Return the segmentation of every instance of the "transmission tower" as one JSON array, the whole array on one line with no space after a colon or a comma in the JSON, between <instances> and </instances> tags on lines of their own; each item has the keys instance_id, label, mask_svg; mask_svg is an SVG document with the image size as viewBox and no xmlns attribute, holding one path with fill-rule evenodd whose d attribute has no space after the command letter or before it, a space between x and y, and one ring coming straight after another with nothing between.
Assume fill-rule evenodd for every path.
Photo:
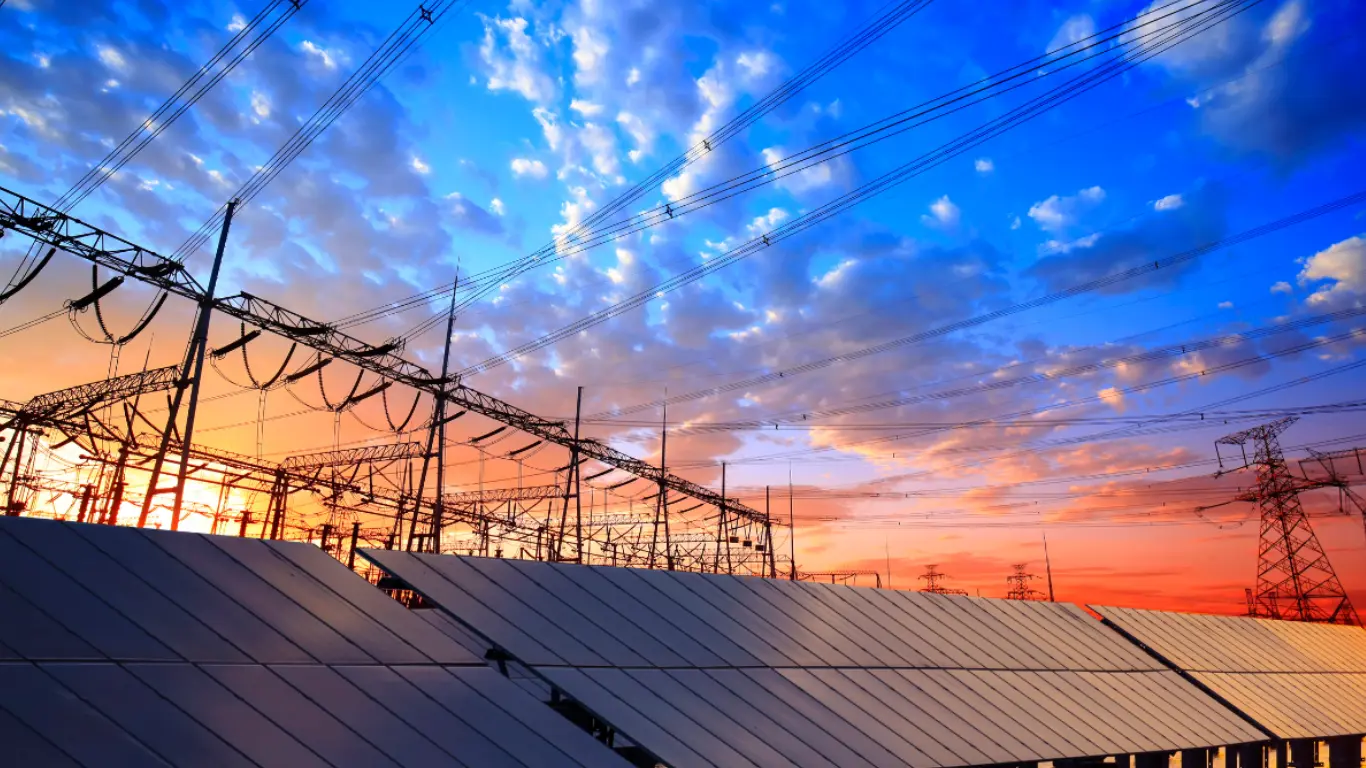
<instances>
[{"instance_id":1,"label":"transmission tower","mask_svg":"<svg viewBox=\"0 0 1366 768\"><path fill-rule=\"evenodd\" d=\"M1247 600L1249 615L1285 620L1360 625L1360 620L1315 534L1299 498L1303 491L1332 487L1341 488L1344 481L1334 475L1326 479L1299 478L1291 474L1278 442L1278 436L1296 421L1296 417L1289 417L1226 436L1216 441L1216 453L1223 473L1223 457L1219 453L1219 446L1238 446L1244 463L1239 468L1252 468L1256 474L1256 486L1233 497L1233 501L1244 501L1256 504L1260 512L1260 535L1257 583ZM1250 460L1247 453L1249 443L1254 450Z\"/></svg>"},{"instance_id":2,"label":"transmission tower","mask_svg":"<svg viewBox=\"0 0 1366 768\"><path fill-rule=\"evenodd\" d=\"M931 564L926 567L926 572L917 578L926 582L925 586L921 588L921 592L945 595L967 595L966 590L945 587L944 582L950 577L937 570L937 564Z\"/></svg>"},{"instance_id":3,"label":"transmission tower","mask_svg":"<svg viewBox=\"0 0 1366 768\"><path fill-rule=\"evenodd\" d=\"M1005 579L1010 586L1005 599L1016 600L1040 600L1044 599L1044 593L1029 586L1030 582L1036 578L1034 574L1026 572L1027 563L1020 563L1012 565L1013 573Z\"/></svg>"}]
</instances>

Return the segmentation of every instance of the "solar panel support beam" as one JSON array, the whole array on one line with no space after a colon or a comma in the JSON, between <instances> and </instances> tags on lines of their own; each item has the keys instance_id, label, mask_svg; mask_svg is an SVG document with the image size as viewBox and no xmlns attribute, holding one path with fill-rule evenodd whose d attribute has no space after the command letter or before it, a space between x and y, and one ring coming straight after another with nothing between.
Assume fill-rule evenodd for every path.
<instances>
[{"instance_id":1,"label":"solar panel support beam","mask_svg":"<svg viewBox=\"0 0 1366 768\"><path fill-rule=\"evenodd\" d=\"M1134 755L1134 768L1168 768L1170 760L1170 754L1166 752L1147 752Z\"/></svg>"},{"instance_id":2,"label":"solar panel support beam","mask_svg":"<svg viewBox=\"0 0 1366 768\"><path fill-rule=\"evenodd\" d=\"M1358 768L1362 765L1363 735L1356 735L1340 736L1327 739L1327 743L1329 754L1329 768Z\"/></svg>"},{"instance_id":3,"label":"solar panel support beam","mask_svg":"<svg viewBox=\"0 0 1366 768\"><path fill-rule=\"evenodd\" d=\"M1314 768L1317 762L1316 747L1316 742L1310 739L1294 739L1289 742L1290 762L1291 768Z\"/></svg>"}]
</instances>

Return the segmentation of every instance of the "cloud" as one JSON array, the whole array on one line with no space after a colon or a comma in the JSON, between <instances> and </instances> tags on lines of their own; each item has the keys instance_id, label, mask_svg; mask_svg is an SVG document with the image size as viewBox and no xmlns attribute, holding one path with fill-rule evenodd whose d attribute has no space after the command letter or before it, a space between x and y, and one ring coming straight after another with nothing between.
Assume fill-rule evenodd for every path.
<instances>
[{"instance_id":1,"label":"cloud","mask_svg":"<svg viewBox=\"0 0 1366 768\"><path fill-rule=\"evenodd\" d=\"M479 206L456 192L446 196L450 218L455 225L463 229L487 235L495 235L503 233L503 225L498 216Z\"/></svg>"},{"instance_id":2,"label":"cloud","mask_svg":"<svg viewBox=\"0 0 1366 768\"><path fill-rule=\"evenodd\" d=\"M995 170L994 161L990 158L979 158L974 163L975 170L980 174L987 174L991 173Z\"/></svg>"},{"instance_id":3,"label":"cloud","mask_svg":"<svg viewBox=\"0 0 1366 768\"><path fill-rule=\"evenodd\" d=\"M1306 300L1307 304L1316 307L1335 307L1351 305L1360 302L1366 295L1366 237L1355 236L1337 243L1307 259L1297 279L1301 286L1320 284Z\"/></svg>"},{"instance_id":4,"label":"cloud","mask_svg":"<svg viewBox=\"0 0 1366 768\"><path fill-rule=\"evenodd\" d=\"M1103 202L1106 195L1104 190L1099 185L1081 190L1073 196L1054 195L1031 206L1027 213L1042 229L1055 233L1059 233L1076 223L1081 215Z\"/></svg>"},{"instance_id":5,"label":"cloud","mask_svg":"<svg viewBox=\"0 0 1366 768\"><path fill-rule=\"evenodd\" d=\"M1221 238L1226 230L1226 196L1222 187L1212 184L1196 188L1182 196L1186 203L1179 208L1155 212L1134 221L1131 225L1091 235L1052 249L1025 271L1025 275L1040 280L1047 291L1054 291L1168 257ZM1062 228L1074 221L1078 203L1084 203L1088 190L1079 195L1052 203L1054 197L1032 208L1030 214L1046 228ZM1120 294L1158 286L1172 286L1198 262L1189 261L1180 265L1106 287L1103 293ZM1104 195L1098 192L1088 196L1098 199Z\"/></svg>"},{"instance_id":6,"label":"cloud","mask_svg":"<svg viewBox=\"0 0 1366 768\"><path fill-rule=\"evenodd\" d=\"M1051 51L1077 43L1095 34L1096 30L1094 19L1088 15L1083 14L1073 16L1067 19L1055 34L1045 49Z\"/></svg>"},{"instance_id":7,"label":"cloud","mask_svg":"<svg viewBox=\"0 0 1366 768\"><path fill-rule=\"evenodd\" d=\"M1152 206L1155 211L1160 211L1173 210L1180 207L1184 204L1184 200L1180 194L1170 194L1153 202Z\"/></svg>"},{"instance_id":8,"label":"cloud","mask_svg":"<svg viewBox=\"0 0 1366 768\"><path fill-rule=\"evenodd\" d=\"M1270 293L1280 293L1289 294L1293 293L1293 287L1287 281L1279 281L1270 287Z\"/></svg>"},{"instance_id":9,"label":"cloud","mask_svg":"<svg viewBox=\"0 0 1366 768\"><path fill-rule=\"evenodd\" d=\"M943 228L952 228L957 226L961 218L961 209L951 201L948 195L944 195L930 204L930 214L921 216L922 223Z\"/></svg>"},{"instance_id":10,"label":"cloud","mask_svg":"<svg viewBox=\"0 0 1366 768\"><path fill-rule=\"evenodd\" d=\"M514 158L511 162L511 169L515 177L528 177L536 179L544 179L548 175L548 171L544 163L539 160L523 158Z\"/></svg>"},{"instance_id":11,"label":"cloud","mask_svg":"<svg viewBox=\"0 0 1366 768\"><path fill-rule=\"evenodd\" d=\"M555 82L545 73L542 61L542 46L528 34L530 23L526 18L518 17L505 19L500 17L489 18L481 15L485 32L479 50L480 60L483 65L487 88L491 91L513 91L531 102L547 103L556 95Z\"/></svg>"},{"instance_id":12,"label":"cloud","mask_svg":"<svg viewBox=\"0 0 1366 768\"><path fill-rule=\"evenodd\" d=\"M106 46L102 45L97 47L98 60L108 68L122 72L128 69L127 62L122 53L111 46Z\"/></svg>"},{"instance_id":13,"label":"cloud","mask_svg":"<svg viewBox=\"0 0 1366 768\"><path fill-rule=\"evenodd\" d=\"M320 64L326 69L331 70L336 69L338 63L336 58L330 50L322 47L309 40L305 39L300 44L300 49L311 59Z\"/></svg>"},{"instance_id":14,"label":"cloud","mask_svg":"<svg viewBox=\"0 0 1366 768\"><path fill-rule=\"evenodd\" d=\"M489 209L494 214L500 216L505 215L505 206L502 200L496 197L491 199Z\"/></svg>"},{"instance_id":15,"label":"cloud","mask_svg":"<svg viewBox=\"0 0 1366 768\"><path fill-rule=\"evenodd\" d=\"M422 175L427 175L431 172L431 168L423 159L416 155L413 155L410 162L410 165L415 172Z\"/></svg>"},{"instance_id":16,"label":"cloud","mask_svg":"<svg viewBox=\"0 0 1366 768\"><path fill-rule=\"evenodd\" d=\"M1224 310L1230 309L1234 308L1234 303L1230 301L1222 301L1217 304L1219 309Z\"/></svg>"},{"instance_id":17,"label":"cloud","mask_svg":"<svg viewBox=\"0 0 1366 768\"><path fill-rule=\"evenodd\" d=\"M1356 74L1366 69L1366 47L1333 39L1339 30L1360 25L1360 6L1351 0L1322 0L1313 4L1313 16L1304 0L1287 0L1274 5L1266 4L1211 28L1195 39L1156 57L1148 66L1162 68L1196 92L1188 101L1197 111L1204 131L1235 152L1267 156L1284 165L1296 164L1315 153L1350 140L1366 123L1366 100L1354 97L1361 87Z\"/></svg>"}]
</instances>

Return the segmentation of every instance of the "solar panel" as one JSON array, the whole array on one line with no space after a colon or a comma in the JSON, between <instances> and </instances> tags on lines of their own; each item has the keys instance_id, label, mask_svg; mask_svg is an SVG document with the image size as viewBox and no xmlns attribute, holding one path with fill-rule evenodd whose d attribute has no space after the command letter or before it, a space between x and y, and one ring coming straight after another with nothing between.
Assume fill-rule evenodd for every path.
<instances>
[{"instance_id":1,"label":"solar panel","mask_svg":"<svg viewBox=\"0 0 1366 768\"><path fill-rule=\"evenodd\" d=\"M939 768L1177 750L1261 741L1266 735L1075 606L986 600L731 576L365 550L365 556L579 705L669 765L876 765Z\"/></svg>"},{"instance_id":2,"label":"solar panel","mask_svg":"<svg viewBox=\"0 0 1366 768\"><path fill-rule=\"evenodd\" d=\"M1279 738L1321 738L1355 735L1366 731L1366 631L1355 627L1105 607L1094 607L1108 622Z\"/></svg>"},{"instance_id":3,"label":"solar panel","mask_svg":"<svg viewBox=\"0 0 1366 768\"><path fill-rule=\"evenodd\" d=\"M357 766L626 766L621 756L488 665L481 650L491 647L448 619L430 620L386 596L314 546L4 517L0 519L0 763L26 765Z\"/></svg>"}]
</instances>

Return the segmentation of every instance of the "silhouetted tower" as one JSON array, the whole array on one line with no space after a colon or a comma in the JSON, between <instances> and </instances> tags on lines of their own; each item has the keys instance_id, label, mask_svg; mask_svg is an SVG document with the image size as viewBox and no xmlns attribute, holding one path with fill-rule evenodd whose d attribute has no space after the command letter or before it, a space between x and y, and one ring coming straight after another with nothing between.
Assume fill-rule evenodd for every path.
<instances>
[{"instance_id":1,"label":"silhouetted tower","mask_svg":"<svg viewBox=\"0 0 1366 768\"><path fill-rule=\"evenodd\" d=\"M919 591L930 593L946 595L967 595L966 590L945 587L943 584L949 577L945 574L937 570L937 564L931 564L926 567L925 573L917 577L927 583Z\"/></svg>"},{"instance_id":2,"label":"silhouetted tower","mask_svg":"<svg viewBox=\"0 0 1366 768\"><path fill-rule=\"evenodd\" d=\"M1235 496L1234 501L1245 501L1257 504L1261 517L1258 573L1256 585L1248 599L1249 615L1286 620L1359 625L1359 619L1313 530L1299 498L1301 491L1340 486L1342 481L1336 477L1320 480L1298 478L1291 474L1278 443L1278 435L1296 421L1296 417L1288 417L1223 437L1216 441L1216 454L1224 471L1219 446L1238 446L1242 452L1243 468L1253 468L1256 473L1256 486ZM1254 450L1250 460L1247 453L1249 443Z\"/></svg>"},{"instance_id":3,"label":"silhouetted tower","mask_svg":"<svg viewBox=\"0 0 1366 768\"><path fill-rule=\"evenodd\" d=\"M1006 599L1017 600L1040 600L1044 599L1044 593L1030 587L1030 582L1036 578L1034 574L1026 572L1027 563L1019 563L1012 566L1014 572L1006 580L1009 586Z\"/></svg>"}]
</instances>

